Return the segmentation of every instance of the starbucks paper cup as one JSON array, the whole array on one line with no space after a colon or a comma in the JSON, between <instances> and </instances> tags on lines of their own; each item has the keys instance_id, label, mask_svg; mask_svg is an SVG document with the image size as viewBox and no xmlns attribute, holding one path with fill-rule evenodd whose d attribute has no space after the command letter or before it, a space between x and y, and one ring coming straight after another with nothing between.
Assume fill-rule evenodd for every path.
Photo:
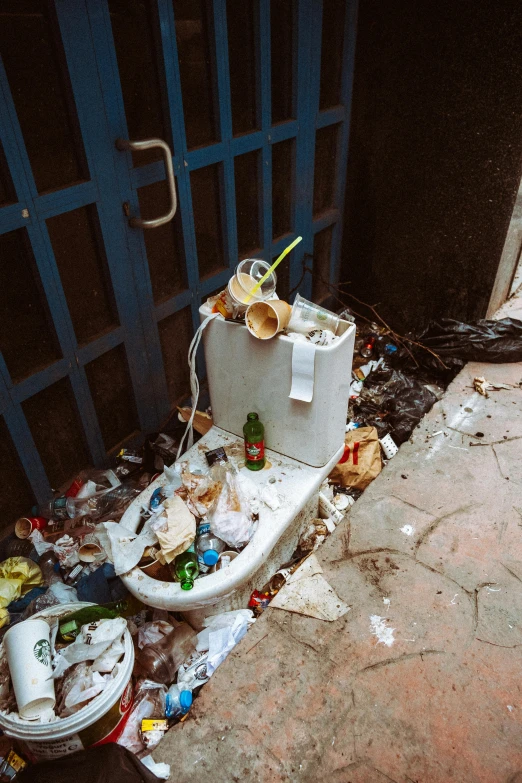
<instances>
[{"instance_id":1,"label":"starbucks paper cup","mask_svg":"<svg viewBox=\"0 0 522 783\"><path fill-rule=\"evenodd\" d=\"M292 309L290 305L281 300L271 300L263 302L256 302L249 306L245 315L245 320L247 328L252 335L259 339L264 340L272 338L287 327L292 313Z\"/></svg>"},{"instance_id":2,"label":"starbucks paper cup","mask_svg":"<svg viewBox=\"0 0 522 783\"><path fill-rule=\"evenodd\" d=\"M30 619L16 625L7 631L3 639L12 682L20 717L29 720L36 720L45 712L54 708L56 702L51 663L50 628L47 622L41 619Z\"/></svg>"}]
</instances>

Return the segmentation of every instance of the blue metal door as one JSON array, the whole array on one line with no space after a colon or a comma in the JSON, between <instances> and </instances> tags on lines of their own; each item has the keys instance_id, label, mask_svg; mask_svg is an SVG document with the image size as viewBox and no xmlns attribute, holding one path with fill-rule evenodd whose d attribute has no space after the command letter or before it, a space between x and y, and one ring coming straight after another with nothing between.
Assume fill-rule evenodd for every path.
<instances>
[{"instance_id":1,"label":"blue metal door","mask_svg":"<svg viewBox=\"0 0 522 783\"><path fill-rule=\"evenodd\" d=\"M119 445L159 426L188 387L187 348L198 319L198 308L208 295L224 287L239 257L273 258L298 234L304 239L280 275L279 296L287 296L298 283L303 294L320 301L329 295L324 282L338 277L354 51L356 0L1 0L0 45L0 299L4 316L0 329L0 471L3 497L0 508L11 519L35 498L42 501L84 464L100 464ZM115 147L117 138L136 140L161 137L171 148L179 207L173 221L150 231L129 226L129 217L154 218L169 210L165 166L156 152L121 152ZM304 264L314 271L303 277Z\"/></svg>"}]
</instances>

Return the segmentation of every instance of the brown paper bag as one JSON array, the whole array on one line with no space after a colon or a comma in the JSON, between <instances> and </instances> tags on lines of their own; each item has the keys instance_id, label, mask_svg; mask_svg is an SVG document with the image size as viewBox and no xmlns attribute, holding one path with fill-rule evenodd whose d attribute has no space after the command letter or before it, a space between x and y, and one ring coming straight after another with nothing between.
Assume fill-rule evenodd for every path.
<instances>
[{"instance_id":1,"label":"brown paper bag","mask_svg":"<svg viewBox=\"0 0 522 783\"><path fill-rule=\"evenodd\" d=\"M345 433L345 450L342 459L334 468L329 477L330 481L345 487L364 490L380 472L382 468L381 452L376 427L362 427Z\"/></svg>"}]
</instances>

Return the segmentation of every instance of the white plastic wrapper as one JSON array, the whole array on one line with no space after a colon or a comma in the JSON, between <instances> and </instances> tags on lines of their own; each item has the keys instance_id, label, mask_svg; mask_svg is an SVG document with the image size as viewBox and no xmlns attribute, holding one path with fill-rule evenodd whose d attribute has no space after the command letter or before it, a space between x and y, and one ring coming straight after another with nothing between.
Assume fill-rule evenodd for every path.
<instances>
[{"instance_id":1,"label":"white plastic wrapper","mask_svg":"<svg viewBox=\"0 0 522 783\"><path fill-rule=\"evenodd\" d=\"M225 476L221 492L215 505L207 518L210 523L212 532L231 547L235 548L249 542L255 531L257 524L252 519L252 511L246 495L243 491L237 475L229 470Z\"/></svg>"},{"instance_id":2,"label":"white plastic wrapper","mask_svg":"<svg viewBox=\"0 0 522 783\"><path fill-rule=\"evenodd\" d=\"M161 620L145 623L138 631L138 646L140 650L147 645L152 644L160 640L174 629L173 625L166 621Z\"/></svg>"},{"instance_id":3,"label":"white plastic wrapper","mask_svg":"<svg viewBox=\"0 0 522 783\"><path fill-rule=\"evenodd\" d=\"M156 534L150 527L150 520L147 520L142 531L138 536L118 523L112 522L106 522L102 524L107 533L110 543L110 558L113 563L115 571L117 575L125 574L137 565L143 555L145 548L149 547L158 542Z\"/></svg>"},{"instance_id":4,"label":"white plastic wrapper","mask_svg":"<svg viewBox=\"0 0 522 783\"><path fill-rule=\"evenodd\" d=\"M111 673L124 654L125 650L125 646L122 638L115 640L108 649L97 658L94 661L90 668L94 672Z\"/></svg>"},{"instance_id":5,"label":"white plastic wrapper","mask_svg":"<svg viewBox=\"0 0 522 783\"><path fill-rule=\"evenodd\" d=\"M239 472L236 477L242 492L247 500L253 514L258 514L260 509L260 497L258 488L249 476Z\"/></svg>"},{"instance_id":6,"label":"white plastic wrapper","mask_svg":"<svg viewBox=\"0 0 522 783\"><path fill-rule=\"evenodd\" d=\"M48 592L51 592L56 598L60 604L73 603L79 602L76 589L74 587L66 585L60 582L57 582L50 585Z\"/></svg>"},{"instance_id":7,"label":"white plastic wrapper","mask_svg":"<svg viewBox=\"0 0 522 783\"><path fill-rule=\"evenodd\" d=\"M227 612L207 618L203 621L205 627L202 631L198 633L196 650L202 652L209 650L210 644L210 634L218 630L225 628L231 628L235 626L237 620L240 619L248 626L255 622L252 610L248 609L241 609Z\"/></svg>"},{"instance_id":8,"label":"white plastic wrapper","mask_svg":"<svg viewBox=\"0 0 522 783\"><path fill-rule=\"evenodd\" d=\"M111 678L107 676L103 676L98 672L89 671L86 676L80 677L78 679L68 693L65 699L65 706L69 712L74 706L82 705L91 700L104 690Z\"/></svg>"},{"instance_id":9,"label":"white plastic wrapper","mask_svg":"<svg viewBox=\"0 0 522 783\"><path fill-rule=\"evenodd\" d=\"M261 490L261 500L272 510L278 510L281 506L281 501L276 489L275 485L268 484Z\"/></svg>"},{"instance_id":10,"label":"white plastic wrapper","mask_svg":"<svg viewBox=\"0 0 522 783\"><path fill-rule=\"evenodd\" d=\"M95 661L107 651L114 641L121 638L127 626L125 618L115 618L113 619L103 619L91 624L83 626L81 631L75 641L56 655L53 664L53 679L60 677L69 666L86 661Z\"/></svg>"},{"instance_id":11,"label":"white plastic wrapper","mask_svg":"<svg viewBox=\"0 0 522 783\"><path fill-rule=\"evenodd\" d=\"M209 635L209 648L207 662L207 673L210 677L213 673L247 632L249 625L249 621L243 616L237 616L232 626L228 625L211 631Z\"/></svg>"},{"instance_id":12,"label":"white plastic wrapper","mask_svg":"<svg viewBox=\"0 0 522 783\"><path fill-rule=\"evenodd\" d=\"M141 758L141 763L145 766L157 777L161 779L167 780L170 776L170 772L171 768L169 764L163 763L156 763L153 759L151 755Z\"/></svg>"}]
</instances>

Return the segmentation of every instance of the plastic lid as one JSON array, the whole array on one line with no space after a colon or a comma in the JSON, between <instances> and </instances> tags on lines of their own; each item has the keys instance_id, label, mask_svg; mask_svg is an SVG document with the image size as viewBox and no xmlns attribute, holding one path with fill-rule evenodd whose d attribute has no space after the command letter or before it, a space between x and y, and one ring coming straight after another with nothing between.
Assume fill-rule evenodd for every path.
<instances>
[{"instance_id":1,"label":"plastic lid","mask_svg":"<svg viewBox=\"0 0 522 783\"><path fill-rule=\"evenodd\" d=\"M184 715L188 712L192 704L193 700L192 692L189 690L182 690L180 693L179 699L181 711Z\"/></svg>"},{"instance_id":2,"label":"plastic lid","mask_svg":"<svg viewBox=\"0 0 522 783\"><path fill-rule=\"evenodd\" d=\"M206 550L203 555L203 560L206 566L213 566L218 562L219 556L218 552L214 550Z\"/></svg>"}]
</instances>

